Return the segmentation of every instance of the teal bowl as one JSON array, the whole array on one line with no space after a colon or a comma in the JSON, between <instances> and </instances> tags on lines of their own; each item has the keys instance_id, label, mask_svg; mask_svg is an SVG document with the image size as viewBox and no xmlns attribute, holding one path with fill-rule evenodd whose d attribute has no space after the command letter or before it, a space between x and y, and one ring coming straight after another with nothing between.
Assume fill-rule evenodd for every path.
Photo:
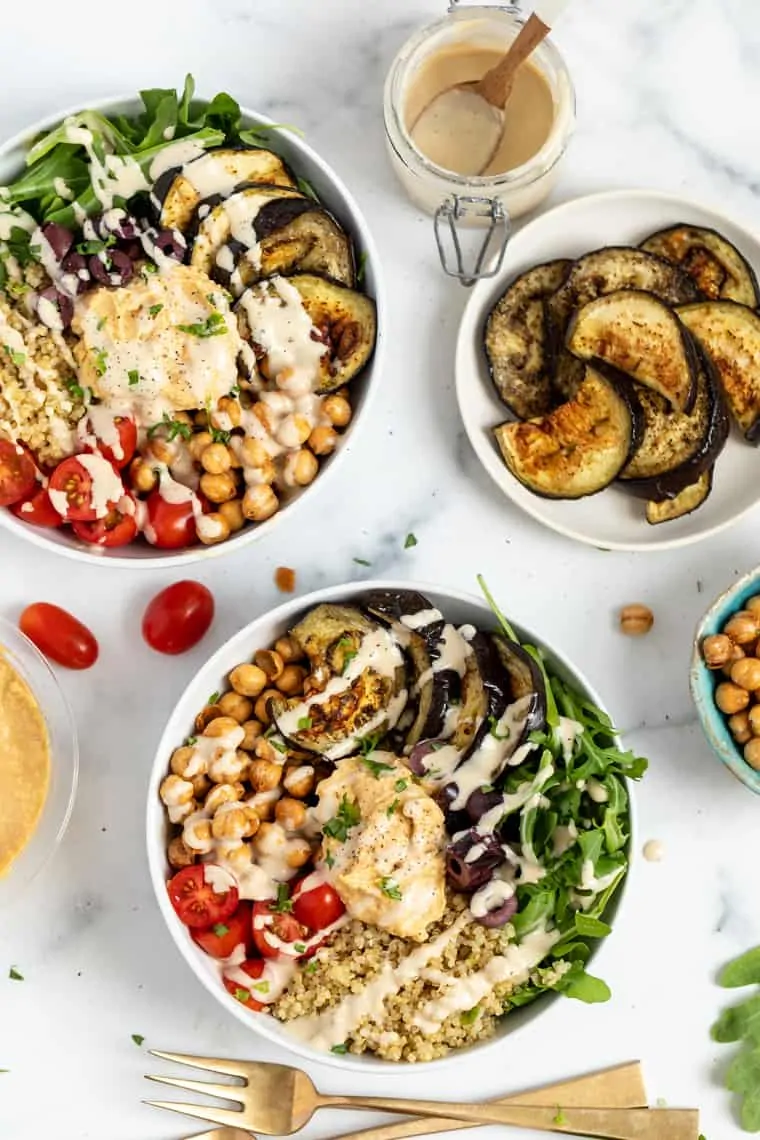
<instances>
[{"instance_id":1,"label":"teal bowl","mask_svg":"<svg viewBox=\"0 0 760 1140\"><path fill-rule=\"evenodd\" d=\"M721 761L738 780L756 794L760 794L760 773L749 766L744 759L741 748L734 740L728 728L727 719L714 703L714 691L720 680L724 679L722 672L709 670L703 661L700 648L704 638L720 632L729 617L743 608L748 599L760 593L760 568L756 568L738 580L715 600L698 624L695 635L690 673L690 688L704 732L712 748Z\"/></svg>"}]
</instances>

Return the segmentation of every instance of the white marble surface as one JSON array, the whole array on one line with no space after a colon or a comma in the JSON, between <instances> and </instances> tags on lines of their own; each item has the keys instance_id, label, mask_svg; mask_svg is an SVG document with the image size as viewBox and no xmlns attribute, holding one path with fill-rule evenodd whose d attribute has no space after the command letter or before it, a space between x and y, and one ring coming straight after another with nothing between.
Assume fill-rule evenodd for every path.
<instances>
[{"instance_id":1,"label":"white marble surface","mask_svg":"<svg viewBox=\"0 0 760 1140\"><path fill-rule=\"evenodd\" d=\"M91 673L60 675L78 718L83 747L81 787L72 825L58 859L20 907L0 918L0 1069L1 1140L167 1140L196 1132L191 1123L141 1106L144 1073L155 1066L130 1038L142 1033L147 1047L265 1057L268 1051L218 1009L178 958L151 896L143 848L144 788L155 744L168 711L195 667L234 630L277 600L271 573L279 563L297 567L299 591L366 575L408 576L468 589L483 571L508 611L569 654L597 685L631 744L651 757L651 771L638 795L640 828L636 846L655 836L667 846L663 864L638 866L621 920L599 963L615 994L606 1008L563 1003L483 1064L466 1061L437 1078L408 1071L362 1082L357 1091L480 1097L637 1056L645 1062L651 1099L701 1106L707 1140L740 1136L719 1078L729 1049L712 1045L707 1031L725 996L713 983L720 962L760 940L757 898L757 801L720 768L701 736L688 696L687 671L693 625L712 596L759 559L758 514L710 543L668 554L631 556L587 550L543 531L508 507L477 466L462 436L453 397L451 354L465 294L438 271L429 223L403 201L385 162L380 87L394 52L411 29L442 11L438 0L388 0L372 5L346 0L184 0L132 0L126 7L79 0L56 4L5 3L0 38L0 136L64 105L145 86L178 82L190 68L204 93L227 88L243 102L304 128L311 143L346 177L373 225L389 286L389 353L372 424L328 501L237 556L217 561L200 575L217 595L218 617L203 646L176 661L155 656L140 642L139 621L147 597L176 576L81 568L0 534L0 612L13 619L25 603L43 598L71 608L98 632L103 656ZM755 0L671 0L634 4L578 0L557 33L578 85L579 127L556 197L612 186L657 186L715 203L751 225L760 223L759 14ZM619 605L640 599L656 611L655 631L642 642L624 640L614 628ZM345 1088L345 1075L324 1068L313 1074L326 1091ZM325 1137L349 1124L324 1115L312 1132ZM25 983L6 980L11 963L24 972ZM411 529L419 545L405 552L402 539ZM373 562L365 572L352 561L356 555Z\"/></svg>"}]
</instances>

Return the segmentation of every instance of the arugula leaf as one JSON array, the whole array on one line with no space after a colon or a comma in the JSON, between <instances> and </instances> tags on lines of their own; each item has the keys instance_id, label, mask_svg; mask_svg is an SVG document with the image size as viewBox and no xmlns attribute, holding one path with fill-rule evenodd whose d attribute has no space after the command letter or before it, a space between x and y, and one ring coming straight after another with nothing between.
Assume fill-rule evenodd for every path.
<instances>
[{"instance_id":1,"label":"arugula leaf","mask_svg":"<svg viewBox=\"0 0 760 1140\"><path fill-rule=\"evenodd\" d=\"M349 800L347 796L342 796L337 814L323 826L323 834L340 842L345 842L348 837L348 832L360 823L361 817L358 804Z\"/></svg>"},{"instance_id":2,"label":"arugula leaf","mask_svg":"<svg viewBox=\"0 0 760 1140\"><path fill-rule=\"evenodd\" d=\"M718 984L725 988L743 987L753 984L760 984L760 946L750 950L730 962L723 968L718 977Z\"/></svg>"},{"instance_id":3,"label":"arugula leaf","mask_svg":"<svg viewBox=\"0 0 760 1140\"><path fill-rule=\"evenodd\" d=\"M287 883L278 883L276 900L270 902L270 910L277 913L288 913L293 911L293 903L290 897L290 890Z\"/></svg>"},{"instance_id":4,"label":"arugula leaf","mask_svg":"<svg viewBox=\"0 0 760 1140\"><path fill-rule=\"evenodd\" d=\"M145 1039L143 1035L137 1034L132 1034L131 1037L132 1040L138 1047L142 1045Z\"/></svg>"},{"instance_id":5,"label":"arugula leaf","mask_svg":"<svg viewBox=\"0 0 760 1140\"><path fill-rule=\"evenodd\" d=\"M566 997L589 1004L606 1003L611 998L611 991L604 981L586 972L578 962L578 970L572 969L558 982L555 988Z\"/></svg>"},{"instance_id":6,"label":"arugula leaf","mask_svg":"<svg viewBox=\"0 0 760 1140\"><path fill-rule=\"evenodd\" d=\"M362 763L368 770L375 779L379 779L384 772L389 772L394 770L393 766L388 764L372 760L369 755L362 755L360 758Z\"/></svg>"}]
</instances>

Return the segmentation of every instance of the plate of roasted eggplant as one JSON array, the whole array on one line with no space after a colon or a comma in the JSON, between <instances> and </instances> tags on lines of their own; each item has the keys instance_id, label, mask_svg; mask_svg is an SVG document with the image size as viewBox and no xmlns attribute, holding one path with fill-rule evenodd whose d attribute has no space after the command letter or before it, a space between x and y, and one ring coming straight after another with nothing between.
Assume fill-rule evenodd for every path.
<instances>
[{"instance_id":1,"label":"plate of roasted eggplant","mask_svg":"<svg viewBox=\"0 0 760 1140\"><path fill-rule=\"evenodd\" d=\"M692 543L731 524L759 502L760 384L760 240L709 208L655 191L616 191L576 199L543 215L512 237L501 273L475 286L461 323L456 356L457 396L467 434L483 466L507 497L540 522L569 537L606 549L656 549Z\"/></svg>"}]
</instances>

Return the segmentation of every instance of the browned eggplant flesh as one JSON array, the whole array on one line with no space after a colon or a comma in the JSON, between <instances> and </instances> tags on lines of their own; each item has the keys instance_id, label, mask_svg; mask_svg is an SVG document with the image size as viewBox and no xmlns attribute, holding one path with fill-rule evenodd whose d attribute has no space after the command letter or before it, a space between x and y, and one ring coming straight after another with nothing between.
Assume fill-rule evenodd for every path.
<instances>
[{"instance_id":1,"label":"browned eggplant flesh","mask_svg":"<svg viewBox=\"0 0 760 1140\"><path fill-rule=\"evenodd\" d=\"M747 439L754 444L760 443L760 315L750 308L731 301L701 302L678 309L680 319L699 341L716 369L732 415Z\"/></svg>"},{"instance_id":2,"label":"browned eggplant flesh","mask_svg":"<svg viewBox=\"0 0 760 1140\"><path fill-rule=\"evenodd\" d=\"M641 248L676 264L694 280L701 293L710 300L727 299L755 308L760 305L760 293L755 272L739 250L722 235L713 229L685 224L678 224L656 232L641 243Z\"/></svg>"},{"instance_id":3,"label":"browned eggplant flesh","mask_svg":"<svg viewBox=\"0 0 760 1140\"><path fill-rule=\"evenodd\" d=\"M679 519L684 517L698 509L707 500L712 488L713 472L711 468L701 474L695 482L681 490L679 494L672 498L658 501L649 501L646 506L646 519L651 526Z\"/></svg>"}]
</instances>

